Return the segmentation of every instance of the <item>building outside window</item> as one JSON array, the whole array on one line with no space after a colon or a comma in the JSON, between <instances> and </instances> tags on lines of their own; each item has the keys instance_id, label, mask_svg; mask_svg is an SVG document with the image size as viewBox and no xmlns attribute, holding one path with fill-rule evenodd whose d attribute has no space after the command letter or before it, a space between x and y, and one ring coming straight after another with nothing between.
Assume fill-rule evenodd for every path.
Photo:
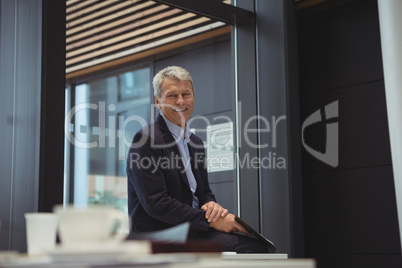
<instances>
[{"instance_id":1,"label":"building outside window","mask_svg":"<svg viewBox=\"0 0 402 268\"><path fill-rule=\"evenodd\" d=\"M66 137L68 141L66 151L70 152L69 158L71 162L68 165L70 177L69 186L70 191L68 195L73 198L75 204L105 204L112 205L122 210L127 210L127 186L125 166L129 146L134 135L143 125L150 122L151 82L151 70L148 64L140 67L102 76L79 84L68 90L73 91L67 96L76 96L71 101L73 109L68 111L66 122L71 116L71 120L68 124L70 132Z\"/></svg>"}]
</instances>

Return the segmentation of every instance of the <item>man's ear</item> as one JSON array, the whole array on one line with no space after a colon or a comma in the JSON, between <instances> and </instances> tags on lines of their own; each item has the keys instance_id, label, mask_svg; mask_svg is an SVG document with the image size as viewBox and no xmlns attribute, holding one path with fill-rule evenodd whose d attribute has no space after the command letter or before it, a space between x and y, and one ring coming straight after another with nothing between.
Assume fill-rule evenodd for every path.
<instances>
[{"instance_id":1,"label":"man's ear","mask_svg":"<svg viewBox=\"0 0 402 268\"><path fill-rule=\"evenodd\" d=\"M160 102L157 96L154 96L155 104L157 106L158 110L161 110L161 107Z\"/></svg>"}]
</instances>

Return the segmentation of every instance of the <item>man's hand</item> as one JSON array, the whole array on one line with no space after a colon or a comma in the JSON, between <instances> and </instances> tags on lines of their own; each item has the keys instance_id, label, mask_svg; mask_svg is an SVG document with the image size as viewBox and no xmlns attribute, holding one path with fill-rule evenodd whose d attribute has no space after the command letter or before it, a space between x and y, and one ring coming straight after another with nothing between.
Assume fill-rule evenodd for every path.
<instances>
[{"instance_id":1,"label":"man's hand","mask_svg":"<svg viewBox=\"0 0 402 268\"><path fill-rule=\"evenodd\" d=\"M249 235L248 231L241 225L235 220L235 216L234 215L229 213L224 217L219 217L217 221L211 222L210 227L211 227L219 231L227 233L235 232L239 231L247 235Z\"/></svg>"},{"instance_id":2,"label":"man's hand","mask_svg":"<svg viewBox=\"0 0 402 268\"><path fill-rule=\"evenodd\" d=\"M224 217L228 214L228 210L226 209L225 209L217 203L212 201L210 201L202 206L201 209L205 211L207 211L206 212L205 216L208 221L209 222L213 222L217 221L220 217Z\"/></svg>"}]
</instances>

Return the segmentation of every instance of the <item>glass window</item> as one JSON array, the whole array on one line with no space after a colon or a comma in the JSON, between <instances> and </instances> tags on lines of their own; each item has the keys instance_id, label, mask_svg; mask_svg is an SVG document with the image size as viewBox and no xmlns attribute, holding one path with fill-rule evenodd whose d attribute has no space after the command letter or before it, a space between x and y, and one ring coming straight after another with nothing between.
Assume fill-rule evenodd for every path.
<instances>
[{"instance_id":1,"label":"glass window","mask_svg":"<svg viewBox=\"0 0 402 268\"><path fill-rule=\"evenodd\" d=\"M71 108L68 112L66 118L68 132L67 139L66 158L68 163L66 167L71 175L66 176L70 190L67 194L70 198L69 202L76 204L88 204L92 203L112 205L124 211L127 211L127 181L125 168L126 158L131 141L135 133L143 126L150 122L150 107L152 96L150 66L139 68L94 79L81 83L70 89Z\"/></svg>"},{"instance_id":2,"label":"glass window","mask_svg":"<svg viewBox=\"0 0 402 268\"><path fill-rule=\"evenodd\" d=\"M119 76L119 100L125 100L144 97L149 97L150 84L149 69L140 69L133 71L124 73Z\"/></svg>"}]
</instances>

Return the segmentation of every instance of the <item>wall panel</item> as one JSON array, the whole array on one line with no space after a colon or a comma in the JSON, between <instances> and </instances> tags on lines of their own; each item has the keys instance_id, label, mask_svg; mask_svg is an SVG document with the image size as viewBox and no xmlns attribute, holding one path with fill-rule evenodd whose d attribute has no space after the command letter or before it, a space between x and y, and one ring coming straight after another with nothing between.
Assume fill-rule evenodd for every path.
<instances>
[{"instance_id":1,"label":"wall panel","mask_svg":"<svg viewBox=\"0 0 402 268\"><path fill-rule=\"evenodd\" d=\"M302 22L298 24L299 30L302 34L299 35L300 47L304 52L299 54L300 61L309 65L300 67L300 80L303 85L304 93L324 91L337 88L379 80L383 80L381 49L379 27L376 1L367 1L367 4L361 1L350 5L346 8L342 7L304 16L301 16Z\"/></svg>"},{"instance_id":2,"label":"wall panel","mask_svg":"<svg viewBox=\"0 0 402 268\"><path fill-rule=\"evenodd\" d=\"M377 1L371 0L350 2L338 7L315 12L299 11L299 56L301 111L301 122L319 108L324 119L323 108L332 101L338 101L338 117L309 126L305 131L307 144L321 152L325 151L326 123L339 123L339 165L335 168L322 163L304 150L302 154L305 239L306 257L318 258L318 267L400 267L401 261L398 222L397 217L386 110L381 54Z\"/></svg>"},{"instance_id":3,"label":"wall panel","mask_svg":"<svg viewBox=\"0 0 402 268\"><path fill-rule=\"evenodd\" d=\"M1 1L0 59L0 104L1 126L0 169L2 173L0 177L1 188L0 207L0 218L3 223L0 235L0 249L26 251L25 224L24 213L38 210L39 164L40 119L41 89L41 44L42 0L25 1L16 0L14 1Z\"/></svg>"}]
</instances>

